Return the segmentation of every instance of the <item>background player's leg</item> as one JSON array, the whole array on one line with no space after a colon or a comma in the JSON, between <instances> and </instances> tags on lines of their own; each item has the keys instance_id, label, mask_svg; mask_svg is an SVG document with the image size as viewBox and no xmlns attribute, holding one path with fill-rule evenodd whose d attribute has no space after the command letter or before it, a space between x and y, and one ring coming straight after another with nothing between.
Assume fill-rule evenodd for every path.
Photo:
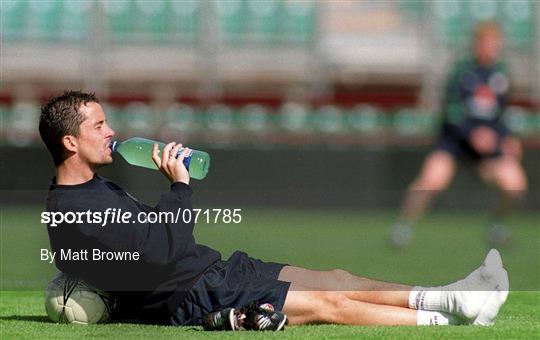
<instances>
[{"instance_id":1,"label":"background player's leg","mask_svg":"<svg viewBox=\"0 0 540 340\"><path fill-rule=\"evenodd\" d=\"M452 155L446 151L438 150L429 154L425 160L419 175L411 184L408 189L402 208L399 220L393 228L391 235L391 240L395 245L400 246L407 245L412 237L410 228L424 215L430 203L435 197L439 193L447 188L453 177L455 172L455 161Z\"/></svg>"},{"instance_id":2,"label":"background player's leg","mask_svg":"<svg viewBox=\"0 0 540 340\"><path fill-rule=\"evenodd\" d=\"M356 301L349 298L341 292L331 291L310 291L308 287L299 285L292 283L286 298L283 310L287 315L291 324L330 323L356 325L417 325L417 311L410 309L399 307L380 305Z\"/></svg>"},{"instance_id":3,"label":"background player's leg","mask_svg":"<svg viewBox=\"0 0 540 340\"><path fill-rule=\"evenodd\" d=\"M498 204L492 212L491 228L489 237L492 244L503 244L507 242L508 232L504 226L504 219L525 193L527 189L527 178L521 165L514 157L504 156L496 159L484 160L479 167L479 174L485 181L495 184L502 192L501 198Z\"/></svg>"},{"instance_id":4,"label":"background player's leg","mask_svg":"<svg viewBox=\"0 0 540 340\"><path fill-rule=\"evenodd\" d=\"M435 151L428 155L424 163L420 174L409 187L408 192L403 207L401 215L404 220L414 223L424 215L430 203L436 194L446 189L454 176L455 170L455 162L452 155L445 151Z\"/></svg>"},{"instance_id":5,"label":"background player's leg","mask_svg":"<svg viewBox=\"0 0 540 340\"><path fill-rule=\"evenodd\" d=\"M372 303L389 305L403 307L408 307L408 299L411 286L382 282L356 276L344 270L339 269L327 271L321 271L311 270L299 267L287 266L280 271L279 280L291 282L315 291L339 291L350 299Z\"/></svg>"}]
</instances>

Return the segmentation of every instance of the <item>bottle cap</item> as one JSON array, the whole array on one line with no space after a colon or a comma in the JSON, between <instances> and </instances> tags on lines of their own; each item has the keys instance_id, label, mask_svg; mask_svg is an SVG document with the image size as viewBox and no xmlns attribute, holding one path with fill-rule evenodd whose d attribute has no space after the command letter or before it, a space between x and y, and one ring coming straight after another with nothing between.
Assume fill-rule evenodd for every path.
<instances>
[{"instance_id":1,"label":"bottle cap","mask_svg":"<svg viewBox=\"0 0 540 340\"><path fill-rule=\"evenodd\" d=\"M109 144L109 148L110 148L112 152L116 152L116 149L118 145L118 142L116 141L111 141Z\"/></svg>"}]
</instances>

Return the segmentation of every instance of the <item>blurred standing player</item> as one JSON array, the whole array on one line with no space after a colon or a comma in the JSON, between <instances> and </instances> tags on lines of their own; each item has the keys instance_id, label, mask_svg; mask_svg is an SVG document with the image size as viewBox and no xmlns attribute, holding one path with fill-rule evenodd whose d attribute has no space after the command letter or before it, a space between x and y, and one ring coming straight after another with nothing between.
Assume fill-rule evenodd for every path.
<instances>
[{"instance_id":1,"label":"blurred standing player","mask_svg":"<svg viewBox=\"0 0 540 340\"><path fill-rule=\"evenodd\" d=\"M496 22L485 22L478 25L474 33L474 57L458 62L447 80L442 110L444 115L441 134L435 148L426 158L418 176L409 187L401 213L400 219L394 224L390 234L390 241L397 246L406 246L412 241L412 226L421 218L436 195L447 188L454 176L457 163L468 163L476 166L480 177L485 181L496 185L503 193L501 201L492 214L488 238L493 245L506 244L508 237L508 232L504 226L503 219L513 204L522 197L527 188L527 179L521 164L522 150L520 142L510 134L503 121L502 117L507 101L509 82L504 66L499 60L503 44L501 27Z\"/></svg>"}]
</instances>

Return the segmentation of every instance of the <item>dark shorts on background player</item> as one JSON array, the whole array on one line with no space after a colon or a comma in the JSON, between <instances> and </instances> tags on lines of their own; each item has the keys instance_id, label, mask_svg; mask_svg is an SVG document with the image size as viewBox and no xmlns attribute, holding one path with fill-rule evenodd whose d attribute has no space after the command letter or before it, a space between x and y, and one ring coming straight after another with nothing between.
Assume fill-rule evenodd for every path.
<instances>
[{"instance_id":1,"label":"dark shorts on background player","mask_svg":"<svg viewBox=\"0 0 540 340\"><path fill-rule=\"evenodd\" d=\"M285 264L266 262L249 257L246 253L237 251L226 261L219 261L210 266L202 275L193 287L188 292L183 302L171 316L171 324L176 326L187 325L201 325L202 317L209 313L230 307L241 307L253 301L272 304L276 311L282 310L290 286L289 282L279 281L278 276Z\"/></svg>"},{"instance_id":2,"label":"dark shorts on background player","mask_svg":"<svg viewBox=\"0 0 540 340\"><path fill-rule=\"evenodd\" d=\"M489 155L482 155L478 154L466 140L460 140L451 133L443 129L435 146L435 150L441 150L445 151L449 153L455 158L459 160L465 160L478 161L484 159L491 159L496 158L501 156L500 144L498 145L494 153Z\"/></svg>"}]
</instances>

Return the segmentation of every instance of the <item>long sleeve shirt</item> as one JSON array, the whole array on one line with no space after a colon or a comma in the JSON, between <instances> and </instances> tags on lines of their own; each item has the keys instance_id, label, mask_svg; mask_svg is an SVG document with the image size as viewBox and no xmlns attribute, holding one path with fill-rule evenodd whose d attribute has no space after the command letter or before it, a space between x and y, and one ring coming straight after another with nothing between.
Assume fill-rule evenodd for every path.
<instances>
[{"instance_id":1,"label":"long sleeve shirt","mask_svg":"<svg viewBox=\"0 0 540 340\"><path fill-rule=\"evenodd\" d=\"M482 125L492 128L500 135L504 135L508 133L507 129L502 118L507 103L509 80L504 65L499 63L489 66L482 66L474 60L467 60L458 61L447 79L442 109L443 113L443 129L459 140L464 140L468 138L471 131L476 127Z\"/></svg>"},{"instance_id":2,"label":"long sleeve shirt","mask_svg":"<svg viewBox=\"0 0 540 340\"><path fill-rule=\"evenodd\" d=\"M192 210L190 198L192 191L188 185L178 182L171 185L170 191L162 195L156 207L150 207L139 202L115 184L95 174L90 181L77 185L57 185L53 179L47 199L47 212L62 212L70 223L64 221L56 226L48 225L48 232L52 251L56 253L55 264L60 271L82 278L101 290L111 292L117 299L119 314L155 322L166 321L173 310L179 306L186 294L206 268L221 258L219 253L205 246L196 244L193 235L194 221L181 218L174 221L141 222L137 217L140 213L168 213L174 215L185 210ZM122 221L118 218L119 213L131 213L130 221ZM123 254L112 259L102 253ZM101 220L96 218L97 214L101 215ZM80 218L73 220L77 213ZM117 216L111 216L114 210ZM75 213L68 216L68 212Z\"/></svg>"}]
</instances>

